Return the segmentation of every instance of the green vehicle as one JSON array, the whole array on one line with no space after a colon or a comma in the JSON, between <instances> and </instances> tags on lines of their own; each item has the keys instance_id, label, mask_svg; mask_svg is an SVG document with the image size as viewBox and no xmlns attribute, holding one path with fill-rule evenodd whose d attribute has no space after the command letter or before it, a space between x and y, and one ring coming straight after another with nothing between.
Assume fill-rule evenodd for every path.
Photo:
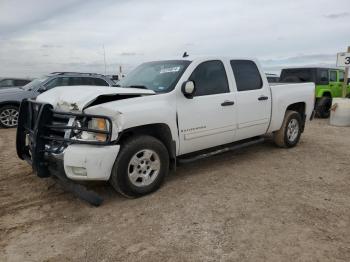
<instances>
[{"instance_id":1,"label":"green vehicle","mask_svg":"<svg viewBox=\"0 0 350 262\"><path fill-rule=\"evenodd\" d=\"M315 94L316 98L315 108L317 116L323 118L328 118L330 114L330 108L332 104L332 98L342 96L342 87L344 79L344 70L332 68L312 67L314 68L309 67L307 68L296 68L282 69L280 78L280 82L314 82L316 86ZM347 94L350 94L350 87L348 84L347 89Z\"/></svg>"}]
</instances>

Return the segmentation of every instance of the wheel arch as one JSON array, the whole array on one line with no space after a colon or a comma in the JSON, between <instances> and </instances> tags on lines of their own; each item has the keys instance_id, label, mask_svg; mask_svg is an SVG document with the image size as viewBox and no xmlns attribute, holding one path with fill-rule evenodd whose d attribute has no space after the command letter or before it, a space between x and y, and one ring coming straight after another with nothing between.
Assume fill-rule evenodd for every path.
<instances>
[{"instance_id":1,"label":"wheel arch","mask_svg":"<svg viewBox=\"0 0 350 262\"><path fill-rule=\"evenodd\" d=\"M0 102L0 108L4 106L10 106L8 105L12 106L16 106L18 107L20 106L20 102L18 101L3 101L5 102Z\"/></svg>"},{"instance_id":2,"label":"wheel arch","mask_svg":"<svg viewBox=\"0 0 350 262\"><path fill-rule=\"evenodd\" d=\"M332 94L331 91L325 91L322 93L322 97L327 97L332 98Z\"/></svg>"},{"instance_id":3,"label":"wheel arch","mask_svg":"<svg viewBox=\"0 0 350 262\"><path fill-rule=\"evenodd\" d=\"M305 111L306 113L306 103L304 102L299 102L291 104L287 107L285 112L289 111L287 110L295 111L299 113L302 120L302 124L301 129L302 133L304 131L306 116Z\"/></svg>"},{"instance_id":4,"label":"wheel arch","mask_svg":"<svg viewBox=\"0 0 350 262\"><path fill-rule=\"evenodd\" d=\"M161 123L157 123L153 124L148 124L134 127L123 130L118 136L118 138L116 142L122 145L124 141L128 139L133 136L142 135L149 135L154 137L160 140L164 144L168 151L170 160L170 168L173 169L176 167L176 143L172 136L170 128L167 124Z\"/></svg>"}]
</instances>

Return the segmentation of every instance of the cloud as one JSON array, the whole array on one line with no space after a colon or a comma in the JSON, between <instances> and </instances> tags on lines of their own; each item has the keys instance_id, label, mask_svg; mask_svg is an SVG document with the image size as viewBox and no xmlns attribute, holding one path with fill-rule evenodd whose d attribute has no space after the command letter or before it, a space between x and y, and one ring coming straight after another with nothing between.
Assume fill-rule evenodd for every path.
<instances>
[{"instance_id":1,"label":"cloud","mask_svg":"<svg viewBox=\"0 0 350 262\"><path fill-rule=\"evenodd\" d=\"M130 0L62 0L58 1L36 0L1 0L0 17L0 76L36 76L59 70L72 71L86 70L104 73L104 49L106 56L108 73L113 73L120 64L128 70L144 61L157 59L180 58L186 50L191 56L216 55L238 57L257 57L263 61L263 65L275 67L291 64L316 63L328 63L332 61L331 56L345 49L350 38L350 32L348 28L350 17L344 14L350 7L350 0L325 0L293 1L265 0L263 5L259 0L222 0L219 5L210 0L179 0L175 1L153 0L142 1ZM325 17L319 14L343 14L343 19L329 19L325 24Z\"/></svg>"},{"instance_id":2,"label":"cloud","mask_svg":"<svg viewBox=\"0 0 350 262\"><path fill-rule=\"evenodd\" d=\"M43 44L42 43L41 48L61 48L64 46L60 45L48 44Z\"/></svg>"},{"instance_id":3,"label":"cloud","mask_svg":"<svg viewBox=\"0 0 350 262\"><path fill-rule=\"evenodd\" d=\"M323 67L336 67L336 54L330 53L332 54L311 54L305 55L301 54L301 55L291 57L279 58L261 60L262 65L264 69L268 72L279 73L282 68L291 67L309 66L312 67L316 66Z\"/></svg>"},{"instance_id":4,"label":"cloud","mask_svg":"<svg viewBox=\"0 0 350 262\"><path fill-rule=\"evenodd\" d=\"M141 55L143 54L139 54L135 52L124 52L120 53L120 56L134 56Z\"/></svg>"},{"instance_id":5,"label":"cloud","mask_svg":"<svg viewBox=\"0 0 350 262\"><path fill-rule=\"evenodd\" d=\"M348 12L342 12L340 13L336 13L325 15L326 18L333 19L341 18L345 17L349 17L350 15L350 13Z\"/></svg>"}]
</instances>

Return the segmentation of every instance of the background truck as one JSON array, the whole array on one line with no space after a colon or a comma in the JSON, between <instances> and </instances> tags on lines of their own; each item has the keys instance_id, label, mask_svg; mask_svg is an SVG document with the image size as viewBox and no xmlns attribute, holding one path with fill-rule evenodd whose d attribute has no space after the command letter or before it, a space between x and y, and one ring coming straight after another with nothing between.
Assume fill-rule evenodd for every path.
<instances>
[{"instance_id":1,"label":"background truck","mask_svg":"<svg viewBox=\"0 0 350 262\"><path fill-rule=\"evenodd\" d=\"M315 109L318 116L322 118L328 118L330 114L330 108L332 104L332 98L342 96L342 87L344 79L344 71L339 69L314 67L315 68L294 68L282 69L280 78L280 82L286 82L284 83L293 82L314 82L316 86L315 93L316 98ZM350 92L350 86L348 86L347 94Z\"/></svg>"},{"instance_id":2,"label":"background truck","mask_svg":"<svg viewBox=\"0 0 350 262\"><path fill-rule=\"evenodd\" d=\"M262 69L256 60L219 58L215 57L190 60L171 60L143 63L119 82L120 87L76 87L72 89L57 87L38 96L36 101L26 100L21 105L17 135L17 155L31 164L39 177L56 176L68 186L74 181L101 180L108 181L119 192L128 197L142 196L158 189L169 170L175 168L177 162L187 162L211 155L262 141L262 136L272 132L274 141L280 147L293 147L298 143L306 122L311 119L314 106L314 83L305 83L270 86Z\"/></svg>"}]
</instances>

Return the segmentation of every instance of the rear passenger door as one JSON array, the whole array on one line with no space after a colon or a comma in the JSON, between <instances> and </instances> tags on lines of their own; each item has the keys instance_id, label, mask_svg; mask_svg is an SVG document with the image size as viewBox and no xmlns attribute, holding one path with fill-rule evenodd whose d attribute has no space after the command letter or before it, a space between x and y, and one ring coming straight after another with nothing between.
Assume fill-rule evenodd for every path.
<instances>
[{"instance_id":1,"label":"rear passenger door","mask_svg":"<svg viewBox=\"0 0 350 262\"><path fill-rule=\"evenodd\" d=\"M181 93L177 100L178 125L179 129L180 147L180 154L184 154L216 146L232 142L234 141L236 125L236 117L235 94L230 91L228 80L224 64L219 60L213 60L200 63L193 71L188 80L195 82L196 91L193 99L188 99Z\"/></svg>"},{"instance_id":2,"label":"rear passenger door","mask_svg":"<svg viewBox=\"0 0 350 262\"><path fill-rule=\"evenodd\" d=\"M236 139L238 140L260 135L266 133L269 124L271 112L271 92L267 82L264 82L261 77L261 73L258 68L255 62L250 60L231 60L230 62L235 80L237 91L236 97L237 103L237 116L238 128L236 134Z\"/></svg>"}]
</instances>

